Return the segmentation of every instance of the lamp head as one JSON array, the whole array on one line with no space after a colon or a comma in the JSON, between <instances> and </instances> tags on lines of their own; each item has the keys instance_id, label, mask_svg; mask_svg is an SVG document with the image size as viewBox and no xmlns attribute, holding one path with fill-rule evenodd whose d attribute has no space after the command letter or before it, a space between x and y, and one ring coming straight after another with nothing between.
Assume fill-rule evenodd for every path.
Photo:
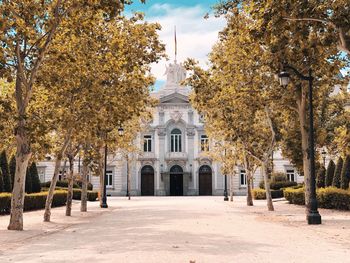
<instances>
[{"instance_id":1,"label":"lamp head","mask_svg":"<svg viewBox=\"0 0 350 263\"><path fill-rule=\"evenodd\" d=\"M278 76L279 76L280 85L284 87L285 87L289 84L290 80L290 75L287 71L283 71L281 72L280 72Z\"/></svg>"},{"instance_id":2,"label":"lamp head","mask_svg":"<svg viewBox=\"0 0 350 263\"><path fill-rule=\"evenodd\" d=\"M121 126L120 128L119 126L118 131L119 136L123 136L124 134L124 130Z\"/></svg>"}]
</instances>

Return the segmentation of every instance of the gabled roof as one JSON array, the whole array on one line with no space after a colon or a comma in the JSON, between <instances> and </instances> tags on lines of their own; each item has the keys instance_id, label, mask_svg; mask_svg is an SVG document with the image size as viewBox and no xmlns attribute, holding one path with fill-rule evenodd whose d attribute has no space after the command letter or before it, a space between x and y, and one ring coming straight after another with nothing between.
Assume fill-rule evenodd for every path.
<instances>
[{"instance_id":1,"label":"gabled roof","mask_svg":"<svg viewBox=\"0 0 350 263\"><path fill-rule=\"evenodd\" d=\"M172 93L160 98L160 103L163 104L171 103L178 104L189 103L189 99L188 96L185 95L177 92L175 91L176 92Z\"/></svg>"}]
</instances>

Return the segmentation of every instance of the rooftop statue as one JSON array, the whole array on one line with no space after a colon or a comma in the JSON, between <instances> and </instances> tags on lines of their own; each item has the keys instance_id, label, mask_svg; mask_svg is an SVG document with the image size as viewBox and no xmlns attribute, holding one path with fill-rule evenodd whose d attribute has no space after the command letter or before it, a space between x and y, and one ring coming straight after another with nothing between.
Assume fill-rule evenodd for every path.
<instances>
[{"instance_id":1,"label":"rooftop statue","mask_svg":"<svg viewBox=\"0 0 350 263\"><path fill-rule=\"evenodd\" d=\"M176 60L174 64L170 63L169 66L166 66L166 70L165 74L167 77L167 84L179 84L186 79L186 71L182 64L178 64L177 65Z\"/></svg>"}]
</instances>

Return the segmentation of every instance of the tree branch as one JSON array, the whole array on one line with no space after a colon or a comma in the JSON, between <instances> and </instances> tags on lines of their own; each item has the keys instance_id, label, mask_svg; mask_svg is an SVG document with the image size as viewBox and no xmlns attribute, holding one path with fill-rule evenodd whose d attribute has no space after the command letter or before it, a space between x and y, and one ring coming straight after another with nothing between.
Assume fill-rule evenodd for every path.
<instances>
[{"instance_id":1,"label":"tree branch","mask_svg":"<svg viewBox=\"0 0 350 263\"><path fill-rule=\"evenodd\" d=\"M338 29L338 27L332 22L326 20L311 18L289 18L285 17L284 19L286 20L293 21L311 21L318 22L330 25L332 27L335 29Z\"/></svg>"},{"instance_id":2,"label":"tree branch","mask_svg":"<svg viewBox=\"0 0 350 263\"><path fill-rule=\"evenodd\" d=\"M287 17L283 18L286 20L293 21L310 21L317 22L329 25L330 26L337 31L338 31L339 37L339 42L338 49L342 51L348 53L346 54L350 55L350 48L347 43L345 37L345 33L343 28L338 26L332 22L326 20L313 18L285 18Z\"/></svg>"}]
</instances>

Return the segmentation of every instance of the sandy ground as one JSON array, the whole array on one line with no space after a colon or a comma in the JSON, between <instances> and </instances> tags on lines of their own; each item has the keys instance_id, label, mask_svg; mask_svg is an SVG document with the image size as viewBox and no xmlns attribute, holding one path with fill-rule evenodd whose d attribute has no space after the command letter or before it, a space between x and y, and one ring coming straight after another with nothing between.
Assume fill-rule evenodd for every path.
<instances>
[{"instance_id":1,"label":"sandy ground","mask_svg":"<svg viewBox=\"0 0 350 263\"><path fill-rule=\"evenodd\" d=\"M54 208L52 223L42 223L42 211L25 213L25 231L19 232L5 230L10 216L0 216L0 262L138 262L142 263L153 262L171 263L232 262L242 263L247 262L335 262L350 262L350 213L320 209L324 224L316 226L310 226L305 223L304 208L275 201L275 212L267 212L265 201L255 201L255 207L246 207L244 197L235 197L234 202L224 202L222 197L135 197L129 201L124 198L108 198L109 209L101 210L97 202L89 204L89 213L78 213L79 205L76 201L72 217L65 217L63 208Z\"/></svg>"}]
</instances>

